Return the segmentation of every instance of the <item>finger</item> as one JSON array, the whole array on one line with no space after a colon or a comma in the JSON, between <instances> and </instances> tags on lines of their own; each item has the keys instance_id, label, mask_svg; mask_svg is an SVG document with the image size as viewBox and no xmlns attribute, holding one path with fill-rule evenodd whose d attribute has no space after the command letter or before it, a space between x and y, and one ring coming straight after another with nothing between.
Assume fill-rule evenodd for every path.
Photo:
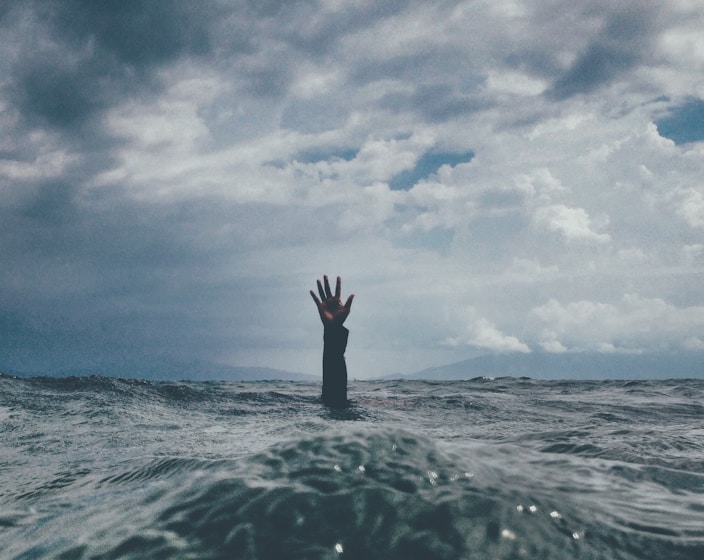
<instances>
[{"instance_id":1,"label":"finger","mask_svg":"<svg viewBox=\"0 0 704 560\"><path fill-rule=\"evenodd\" d=\"M340 299L341 289L341 277L337 276L335 292L335 298Z\"/></svg>"},{"instance_id":2,"label":"finger","mask_svg":"<svg viewBox=\"0 0 704 560\"><path fill-rule=\"evenodd\" d=\"M320 293L320 298L321 300L325 300L326 298L325 292L324 292L322 284L319 279L318 281L317 279L317 284L319 295Z\"/></svg>"},{"instance_id":3,"label":"finger","mask_svg":"<svg viewBox=\"0 0 704 560\"><path fill-rule=\"evenodd\" d=\"M310 293L317 306L321 306L321 302L316 295L313 290L310 290Z\"/></svg>"},{"instance_id":4,"label":"finger","mask_svg":"<svg viewBox=\"0 0 704 560\"><path fill-rule=\"evenodd\" d=\"M346 302L344 307L349 311L351 308L352 302L354 298L354 294L351 294L348 298Z\"/></svg>"},{"instance_id":5,"label":"finger","mask_svg":"<svg viewBox=\"0 0 704 560\"><path fill-rule=\"evenodd\" d=\"M324 281L326 298L331 298L332 294L329 282L328 277L327 275L324 275Z\"/></svg>"}]
</instances>

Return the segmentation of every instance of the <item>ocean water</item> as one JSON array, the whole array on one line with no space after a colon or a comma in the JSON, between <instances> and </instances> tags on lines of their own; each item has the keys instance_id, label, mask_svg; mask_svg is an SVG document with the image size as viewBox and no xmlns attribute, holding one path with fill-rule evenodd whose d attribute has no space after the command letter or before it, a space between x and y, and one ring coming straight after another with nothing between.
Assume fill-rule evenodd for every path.
<instances>
[{"instance_id":1,"label":"ocean water","mask_svg":"<svg viewBox=\"0 0 704 560\"><path fill-rule=\"evenodd\" d=\"M451 382L351 382L352 407L341 412L328 409L319 402L319 384L283 382L152 382L95 377L57 379L0 377L0 559L176 558L289 559L704 559L704 380L552 382L507 378Z\"/></svg>"}]
</instances>

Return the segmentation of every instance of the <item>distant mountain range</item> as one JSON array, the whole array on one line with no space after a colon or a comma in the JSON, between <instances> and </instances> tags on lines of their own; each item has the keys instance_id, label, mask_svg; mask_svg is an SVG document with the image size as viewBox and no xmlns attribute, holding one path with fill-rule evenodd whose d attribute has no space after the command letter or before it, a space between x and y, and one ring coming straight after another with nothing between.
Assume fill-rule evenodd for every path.
<instances>
[{"instance_id":1,"label":"distant mountain range","mask_svg":"<svg viewBox=\"0 0 704 560\"><path fill-rule=\"evenodd\" d=\"M164 360L159 361L129 364L103 364L92 367L70 368L53 371L30 372L6 370L5 373L23 376L37 376L42 375L57 377L100 375L110 377L133 378L152 380L229 381L262 381L271 380L294 381L317 381L321 377L264 367L231 366L205 361L181 362Z\"/></svg>"},{"instance_id":2,"label":"distant mountain range","mask_svg":"<svg viewBox=\"0 0 704 560\"><path fill-rule=\"evenodd\" d=\"M704 378L704 352L632 354L587 352L581 353L553 353L533 352L484 355L447 365L429 368L410 374L396 374L384 376L376 379L441 380L460 380L481 377L527 377L539 379L635 379ZM181 380L204 381L214 380L237 381L257 381L274 380L320 382L321 374L312 375L263 367L236 367L204 361L181 362L165 360L155 360L151 362L110 364L98 366L36 372L4 370L4 373L19 375L46 375L58 377L96 375L153 380ZM350 372L350 377L354 378L354 372Z\"/></svg>"},{"instance_id":3,"label":"distant mountain range","mask_svg":"<svg viewBox=\"0 0 704 560\"><path fill-rule=\"evenodd\" d=\"M484 355L452 364L430 368L408 375L388 376L384 379L404 379L451 380L470 379L478 377L527 377L541 379L638 379L697 378L704 377L704 352L634 354L585 352L581 353L555 353L533 352Z\"/></svg>"}]
</instances>

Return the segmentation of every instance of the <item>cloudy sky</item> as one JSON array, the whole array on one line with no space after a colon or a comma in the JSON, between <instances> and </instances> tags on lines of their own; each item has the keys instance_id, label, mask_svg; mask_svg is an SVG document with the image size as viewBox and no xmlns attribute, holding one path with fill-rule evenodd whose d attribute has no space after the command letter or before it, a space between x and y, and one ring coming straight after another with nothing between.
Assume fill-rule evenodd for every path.
<instances>
[{"instance_id":1,"label":"cloudy sky","mask_svg":"<svg viewBox=\"0 0 704 560\"><path fill-rule=\"evenodd\" d=\"M343 276L343 296L355 292L347 357L351 375L360 378L417 370L490 352L704 352L704 4L697 0L562 0L384 1L368 0L56 1L17 0L0 6L0 370L33 372L123 364L127 373L158 360L264 366L318 374L323 332L309 291L322 274Z\"/></svg>"}]
</instances>

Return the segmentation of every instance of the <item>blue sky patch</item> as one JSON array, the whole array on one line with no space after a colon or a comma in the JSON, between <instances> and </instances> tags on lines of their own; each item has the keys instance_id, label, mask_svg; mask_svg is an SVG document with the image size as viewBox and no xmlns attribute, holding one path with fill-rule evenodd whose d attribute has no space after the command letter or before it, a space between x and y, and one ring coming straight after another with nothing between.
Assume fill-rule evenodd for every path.
<instances>
[{"instance_id":1,"label":"blue sky patch","mask_svg":"<svg viewBox=\"0 0 704 560\"><path fill-rule=\"evenodd\" d=\"M429 152L423 155L417 162L415 166L412 170L407 170L395 175L389 183L391 190L409 190L419 181L426 178L435 173L444 165L455 166L459 164L468 162L474 157L474 153L470 151L465 153Z\"/></svg>"},{"instance_id":2,"label":"blue sky patch","mask_svg":"<svg viewBox=\"0 0 704 560\"><path fill-rule=\"evenodd\" d=\"M674 141L677 145L700 141L704 140L704 100L695 98L687 100L683 105L672 108L666 116L655 121L660 135Z\"/></svg>"}]
</instances>

